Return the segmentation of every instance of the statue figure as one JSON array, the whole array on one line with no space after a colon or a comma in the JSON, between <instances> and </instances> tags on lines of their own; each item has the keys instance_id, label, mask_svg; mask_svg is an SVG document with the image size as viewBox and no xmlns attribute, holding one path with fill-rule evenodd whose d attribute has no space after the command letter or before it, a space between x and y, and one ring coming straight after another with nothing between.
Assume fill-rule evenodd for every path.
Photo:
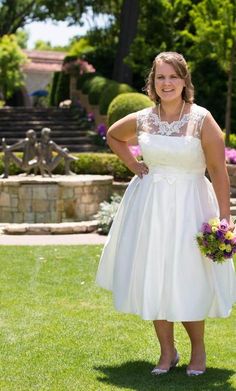
<instances>
[{"instance_id":1,"label":"statue figure","mask_svg":"<svg viewBox=\"0 0 236 391\"><path fill-rule=\"evenodd\" d=\"M4 155L3 159L4 163L4 172L2 176L4 178L8 178L9 174L9 165L11 161L12 161L23 170L29 174L33 168L36 175L38 168L39 161L38 154L38 146L36 133L33 129L29 129L26 133L26 138L10 146L6 145L5 138L2 138L2 143ZM13 152L17 150L23 150L23 154L22 158L19 157Z\"/></svg>"},{"instance_id":2,"label":"statue figure","mask_svg":"<svg viewBox=\"0 0 236 391\"><path fill-rule=\"evenodd\" d=\"M29 174L32 169L34 170L34 174L36 175L39 169L42 176L45 176L46 172L50 176L52 176L52 172L63 158L65 162L65 174L70 175L74 173L70 169L70 164L72 160L77 160L77 158L69 154L68 148L62 148L56 144L53 140L50 139L51 129L47 128L43 128L41 131L41 139L38 143L36 133L32 128L26 132L26 138L17 142L13 145L9 146L6 143L5 138L2 139L2 143L4 155L3 159L4 163L4 172L2 176L4 178L8 178L9 174L9 163L12 161L24 171ZM13 151L22 150L23 154L22 158L18 157Z\"/></svg>"},{"instance_id":3,"label":"statue figure","mask_svg":"<svg viewBox=\"0 0 236 391\"><path fill-rule=\"evenodd\" d=\"M52 172L60 162L63 158L65 163L65 175L70 175L74 173L70 170L70 164L73 160L77 160L77 158L69 154L68 148L62 148L58 145L52 140L50 139L51 133L51 128L43 128L41 131L41 137L38 149L39 149L39 166L41 170L43 177L45 170L49 176L52 176ZM54 156L53 152L56 152L56 155Z\"/></svg>"}]
</instances>

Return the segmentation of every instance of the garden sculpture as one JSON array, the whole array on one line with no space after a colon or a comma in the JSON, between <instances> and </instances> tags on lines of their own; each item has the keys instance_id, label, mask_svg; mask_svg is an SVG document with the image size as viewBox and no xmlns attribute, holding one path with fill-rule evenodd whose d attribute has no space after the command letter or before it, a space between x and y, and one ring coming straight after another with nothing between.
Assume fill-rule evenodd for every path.
<instances>
[{"instance_id":1,"label":"garden sculpture","mask_svg":"<svg viewBox=\"0 0 236 391\"><path fill-rule=\"evenodd\" d=\"M43 177L47 174L51 177L53 171L64 158L65 165L65 174L70 175L74 173L70 169L70 164L73 160L77 160L77 158L69 154L68 148L63 148L58 145L52 140L50 139L51 129L47 128L43 128L41 131L41 138L38 143L36 133L32 128L26 132L26 138L10 146L7 145L4 137L2 140L2 144L4 155L3 159L4 163L4 172L2 176L4 178L8 178L9 174L9 163L12 161L19 167L28 174L29 174L33 168L35 176L39 171ZM13 151L21 151L23 152L23 157L21 158L16 155Z\"/></svg>"},{"instance_id":2,"label":"garden sculpture","mask_svg":"<svg viewBox=\"0 0 236 391\"><path fill-rule=\"evenodd\" d=\"M2 138L2 145L4 154L3 158L4 166L4 172L2 176L4 178L8 178L9 174L9 165L12 160L20 168L24 171L26 171L28 175L32 169L34 169L35 176L38 170L39 159L38 158L38 146L36 133L33 129L29 129L26 133L26 138L17 142L11 146L7 146L5 138ZM18 157L13 151L23 150L23 154L22 158Z\"/></svg>"},{"instance_id":3,"label":"garden sculpture","mask_svg":"<svg viewBox=\"0 0 236 391\"><path fill-rule=\"evenodd\" d=\"M39 165L42 171L46 171L50 177L52 175L52 171L59 165L60 161L64 159L65 165L65 175L70 175L74 173L70 169L70 163L75 160L77 160L77 158L69 154L68 148L62 148L58 145L52 140L50 139L51 133L51 128L43 128L41 131L41 139L39 143L39 159L40 157ZM54 157L54 152L56 154Z\"/></svg>"}]
</instances>

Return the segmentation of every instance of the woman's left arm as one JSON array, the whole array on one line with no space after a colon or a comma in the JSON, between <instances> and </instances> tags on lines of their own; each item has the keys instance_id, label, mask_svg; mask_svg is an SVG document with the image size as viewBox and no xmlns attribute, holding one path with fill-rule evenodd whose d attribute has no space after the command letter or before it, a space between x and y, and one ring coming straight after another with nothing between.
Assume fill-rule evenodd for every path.
<instances>
[{"instance_id":1,"label":"woman's left arm","mask_svg":"<svg viewBox=\"0 0 236 391\"><path fill-rule=\"evenodd\" d=\"M202 145L205 156L207 168L217 199L219 207L220 215L220 219L224 218L229 222L232 229L235 228L231 218L230 213L230 186L229 179L226 166L225 157L225 147L224 143L223 134L220 128L210 113L208 113L204 120L202 128Z\"/></svg>"}]
</instances>

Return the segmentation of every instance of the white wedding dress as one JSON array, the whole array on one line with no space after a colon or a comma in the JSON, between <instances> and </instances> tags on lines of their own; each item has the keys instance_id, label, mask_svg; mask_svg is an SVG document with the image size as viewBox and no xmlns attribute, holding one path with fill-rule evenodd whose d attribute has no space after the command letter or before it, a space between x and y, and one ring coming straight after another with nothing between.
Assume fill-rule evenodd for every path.
<instances>
[{"instance_id":1,"label":"white wedding dress","mask_svg":"<svg viewBox=\"0 0 236 391\"><path fill-rule=\"evenodd\" d=\"M206 164L200 138L201 127L207 111L194 103L189 114L184 114L180 120L169 123L161 121L154 108L148 108L137 112L137 132L143 158L149 169L149 173L142 179L136 176L131 181L125 193L107 239L100 261L96 281L102 287L113 291L114 305L118 311L137 314L146 320L191 321L203 320L207 317L228 317L236 297L236 282L233 261L228 259L224 264L217 264L202 256L197 246L196 237L203 223L218 215L218 207L213 187L205 175Z\"/></svg>"}]
</instances>

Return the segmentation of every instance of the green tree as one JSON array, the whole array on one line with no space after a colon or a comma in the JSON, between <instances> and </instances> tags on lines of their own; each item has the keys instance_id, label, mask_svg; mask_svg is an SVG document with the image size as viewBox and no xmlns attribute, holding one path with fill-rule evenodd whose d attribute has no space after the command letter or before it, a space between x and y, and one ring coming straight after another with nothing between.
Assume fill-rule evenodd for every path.
<instances>
[{"instance_id":1,"label":"green tree","mask_svg":"<svg viewBox=\"0 0 236 391\"><path fill-rule=\"evenodd\" d=\"M45 50L52 50L52 46L50 42L51 41L46 41L48 42L41 40L37 40L34 45L34 49L37 50L41 51L43 50L47 51Z\"/></svg>"},{"instance_id":2,"label":"green tree","mask_svg":"<svg viewBox=\"0 0 236 391\"><path fill-rule=\"evenodd\" d=\"M229 142L229 136L231 132L232 101L233 81L235 71L236 55L236 4L235 0L224 0L224 3L220 0L203 0L198 4L193 6L193 8L190 13L195 29L194 34L186 34L191 37L193 44L190 51L192 56L197 61L204 58L210 58L216 60L225 71L227 74L227 88L226 101L225 118L226 140L227 145Z\"/></svg>"},{"instance_id":3,"label":"green tree","mask_svg":"<svg viewBox=\"0 0 236 391\"><path fill-rule=\"evenodd\" d=\"M3 96L4 100L9 99L17 88L21 87L24 83L23 73L21 67L25 63L27 58L22 51L18 44L15 35L6 35L0 38L0 84L1 92Z\"/></svg>"},{"instance_id":4,"label":"green tree","mask_svg":"<svg viewBox=\"0 0 236 391\"><path fill-rule=\"evenodd\" d=\"M72 0L68 1L52 0L2 0L0 3L0 36L16 33L17 29L24 27L28 23L35 21L43 21L47 19L58 20L65 20L69 23L76 23L80 22L82 14L86 11L90 1L82 1Z\"/></svg>"},{"instance_id":5,"label":"green tree","mask_svg":"<svg viewBox=\"0 0 236 391\"><path fill-rule=\"evenodd\" d=\"M15 35L16 37L17 42L19 46L23 49L26 49L27 48L27 44L29 37L29 33L26 31L22 29L18 29Z\"/></svg>"},{"instance_id":6,"label":"green tree","mask_svg":"<svg viewBox=\"0 0 236 391\"><path fill-rule=\"evenodd\" d=\"M121 10L120 27L118 49L116 55L113 71L113 79L119 82L132 83L132 70L130 66L124 61L129 52L132 43L137 33L137 28L139 9L139 0L124 0L122 6Z\"/></svg>"},{"instance_id":7,"label":"green tree","mask_svg":"<svg viewBox=\"0 0 236 391\"><path fill-rule=\"evenodd\" d=\"M125 61L131 66L134 74L134 86L139 89L144 86L143 84L155 55L162 51L178 51L186 54L188 46L192 44L190 38L186 35L181 33L186 29L190 30L190 23L189 12L192 8L192 0L140 0L140 6L137 35L134 40L129 53Z\"/></svg>"}]
</instances>

